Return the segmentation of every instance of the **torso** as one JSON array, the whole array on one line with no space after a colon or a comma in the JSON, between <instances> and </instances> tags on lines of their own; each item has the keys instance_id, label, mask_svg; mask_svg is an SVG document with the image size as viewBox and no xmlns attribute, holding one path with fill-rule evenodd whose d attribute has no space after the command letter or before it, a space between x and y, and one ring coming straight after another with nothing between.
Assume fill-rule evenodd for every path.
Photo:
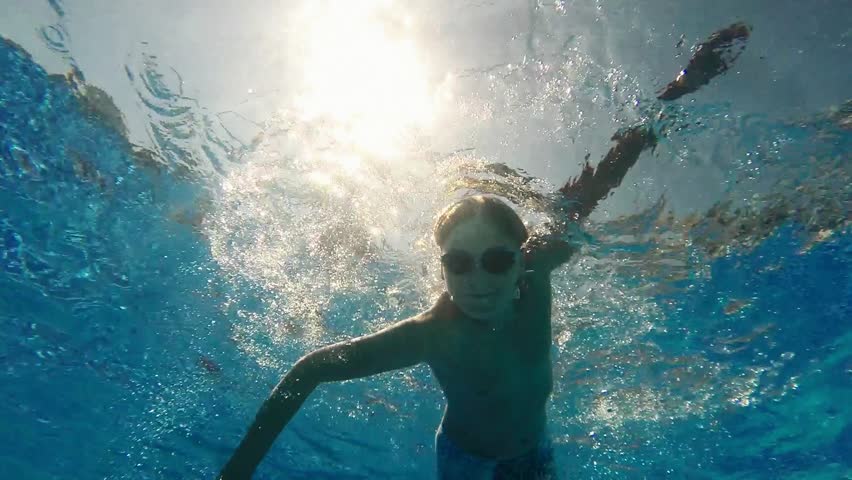
<instances>
[{"instance_id":1,"label":"torso","mask_svg":"<svg viewBox=\"0 0 852 480\"><path fill-rule=\"evenodd\" d=\"M546 419L546 404L552 389L550 306L550 288L549 277L532 281L516 305L514 319L500 331L487 330L462 315L445 294L434 310L435 336L429 356L429 363L448 400L442 423L443 431L462 449L480 456L499 459L515 457L533 449L545 433Z\"/></svg>"}]
</instances>

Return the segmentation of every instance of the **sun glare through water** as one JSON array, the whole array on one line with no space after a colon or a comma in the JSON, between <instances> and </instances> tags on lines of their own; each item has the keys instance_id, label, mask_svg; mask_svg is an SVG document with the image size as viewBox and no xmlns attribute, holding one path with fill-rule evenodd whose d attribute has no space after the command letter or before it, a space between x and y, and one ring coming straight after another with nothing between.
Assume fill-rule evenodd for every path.
<instances>
[{"instance_id":1,"label":"sun glare through water","mask_svg":"<svg viewBox=\"0 0 852 480\"><path fill-rule=\"evenodd\" d=\"M350 4L339 2L306 2L297 14L288 17L290 35L284 41L292 49L296 74L292 95L246 157L246 164L232 170L224 181L215 214L209 216L207 232L213 254L231 279L246 280L263 291L264 311L242 323L239 344L257 358L267 358L263 343L255 345L253 338L266 336L276 342L291 343L295 337L312 342L327 342L330 336L328 315L342 295L356 303L360 297L372 305L394 304L393 309L405 308L430 290L420 284L431 280L412 275L389 280L392 272L421 272L427 259L425 247L414 253L412 243L429 235L432 215L443 201L444 183L435 181L436 165L429 159L429 139L441 116L452 114L452 78L430 67L419 43L417 20L398 3L387 1L361 1ZM384 290L393 291L394 303L386 298ZM392 269L384 264L384 258L394 258ZM378 312L366 311L371 322ZM396 301L407 294L408 302Z\"/></svg>"},{"instance_id":2,"label":"sun glare through water","mask_svg":"<svg viewBox=\"0 0 852 480\"><path fill-rule=\"evenodd\" d=\"M390 157L397 154L410 135L428 130L436 119L438 98L445 98L436 94L436 88L430 84L430 71L417 45L414 19L391 1L368 1L364 2L311 2L302 10L298 24L303 25L301 34L304 44L303 85L294 102L297 114L305 121L326 121L334 132L335 141L372 156Z\"/></svg>"}]
</instances>

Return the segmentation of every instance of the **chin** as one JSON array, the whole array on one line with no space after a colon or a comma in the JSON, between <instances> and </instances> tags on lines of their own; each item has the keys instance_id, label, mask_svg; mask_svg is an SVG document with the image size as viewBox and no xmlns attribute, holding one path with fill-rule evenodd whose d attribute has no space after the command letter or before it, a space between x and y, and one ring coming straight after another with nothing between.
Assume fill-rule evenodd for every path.
<instances>
[{"instance_id":1,"label":"chin","mask_svg":"<svg viewBox=\"0 0 852 480\"><path fill-rule=\"evenodd\" d=\"M484 321L488 320L494 316L494 312L485 312L479 311L463 308L462 311L468 316L474 319Z\"/></svg>"},{"instance_id":2,"label":"chin","mask_svg":"<svg viewBox=\"0 0 852 480\"><path fill-rule=\"evenodd\" d=\"M506 309L494 306L489 306L487 309L480 306L472 305L460 305L460 308L465 314L474 319L486 321L500 315L500 314Z\"/></svg>"}]
</instances>

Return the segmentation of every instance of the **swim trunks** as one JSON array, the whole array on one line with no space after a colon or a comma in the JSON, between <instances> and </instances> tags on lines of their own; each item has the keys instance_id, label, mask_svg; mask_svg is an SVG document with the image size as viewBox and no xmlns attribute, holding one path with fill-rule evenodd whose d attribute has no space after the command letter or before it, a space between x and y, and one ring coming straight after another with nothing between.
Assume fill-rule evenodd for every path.
<instances>
[{"instance_id":1,"label":"swim trunks","mask_svg":"<svg viewBox=\"0 0 852 480\"><path fill-rule=\"evenodd\" d=\"M510 459L499 460L483 457L466 452L456 445L439 427L436 436L437 472L438 480L557 480L557 476L552 444L549 437L545 436L539 444L529 452Z\"/></svg>"}]
</instances>

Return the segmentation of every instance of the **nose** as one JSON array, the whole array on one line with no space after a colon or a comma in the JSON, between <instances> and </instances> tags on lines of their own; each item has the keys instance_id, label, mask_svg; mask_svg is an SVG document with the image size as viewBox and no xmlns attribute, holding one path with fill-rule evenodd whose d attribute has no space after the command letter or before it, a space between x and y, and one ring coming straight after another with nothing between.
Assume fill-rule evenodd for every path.
<instances>
[{"instance_id":1,"label":"nose","mask_svg":"<svg viewBox=\"0 0 852 480\"><path fill-rule=\"evenodd\" d=\"M474 270L465 275L464 278L465 285L468 287L478 287L486 285L491 283L492 279L490 275L479 266L476 266Z\"/></svg>"}]
</instances>

